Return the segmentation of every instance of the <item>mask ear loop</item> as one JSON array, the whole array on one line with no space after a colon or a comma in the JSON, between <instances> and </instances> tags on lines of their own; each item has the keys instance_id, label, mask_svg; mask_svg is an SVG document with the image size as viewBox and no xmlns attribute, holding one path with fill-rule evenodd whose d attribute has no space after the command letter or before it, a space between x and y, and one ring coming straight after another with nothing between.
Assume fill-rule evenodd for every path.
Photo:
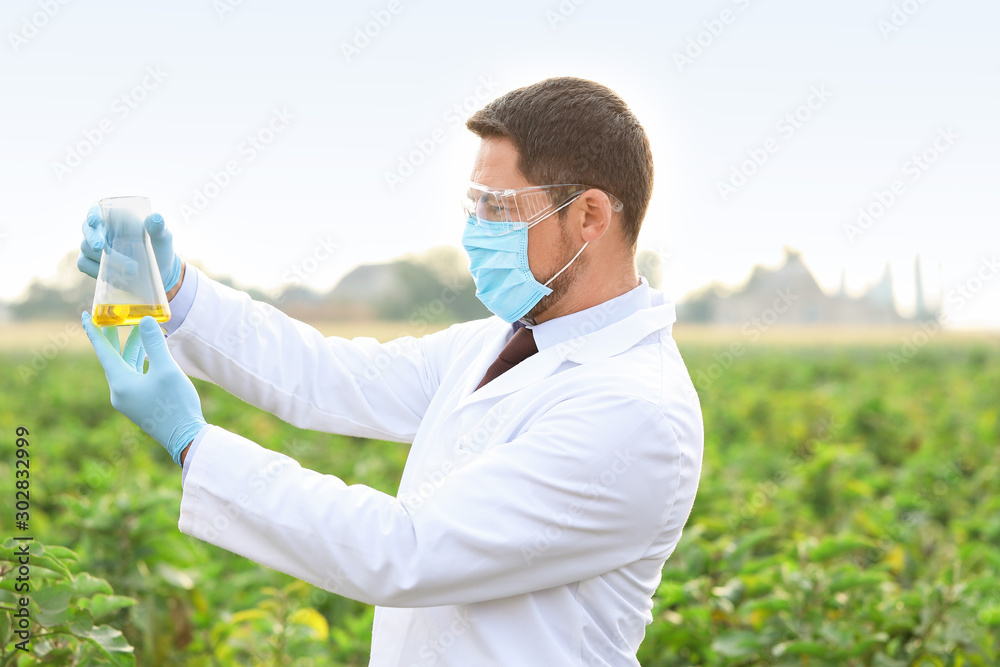
<instances>
[{"instance_id":1,"label":"mask ear loop","mask_svg":"<svg viewBox=\"0 0 1000 667\"><path fill-rule=\"evenodd\" d=\"M587 241L570 261L543 285L547 287L550 283L570 266L578 258L585 248L589 245L589 241Z\"/></svg>"},{"instance_id":2,"label":"mask ear loop","mask_svg":"<svg viewBox=\"0 0 1000 667\"><path fill-rule=\"evenodd\" d=\"M567 264L542 285L546 287L575 262L577 258L581 255L585 248L589 245L589 241L587 241ZM566 202L554 211L546 216L550 215L567 206L578 198L584 192L580 192L573 196L572 196L570 200Z\"/></svg>"}]
</instances>

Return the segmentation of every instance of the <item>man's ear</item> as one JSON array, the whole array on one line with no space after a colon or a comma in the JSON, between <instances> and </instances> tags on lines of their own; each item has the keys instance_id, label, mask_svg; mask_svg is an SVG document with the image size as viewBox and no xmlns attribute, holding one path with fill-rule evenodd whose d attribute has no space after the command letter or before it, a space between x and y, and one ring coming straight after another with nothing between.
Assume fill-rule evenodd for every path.
<instances>
[{"instance_id":1,"label":"man's ear","mask_svg":"<svg viewBox=\"0 0 1000 667\"><path fill-rule=\"evenodd\" d=\"M576 202L581 212L580 231L582 239L586 242L592 242L600 238L607 233L611 226L613 213L611 207L611 203L607 195L598 189L590 189L581 195Z\"/></svg>"}]
</instances>

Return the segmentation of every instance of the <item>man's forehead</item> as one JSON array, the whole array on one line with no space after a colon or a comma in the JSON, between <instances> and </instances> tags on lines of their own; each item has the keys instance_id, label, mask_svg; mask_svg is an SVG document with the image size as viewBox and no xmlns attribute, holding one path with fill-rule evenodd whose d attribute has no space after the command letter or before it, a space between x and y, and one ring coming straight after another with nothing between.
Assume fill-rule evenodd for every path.
<instances>
[{"instance_id":1,"label":"man's forehead","mask_svg":"<svg viewBox=\"0 0 1000 667\"><path fill-rule=\"evenodd\" d=\"M484 138L481 142L475 160L471 177L472 181L489 187L501 189L526 187L531 185L517 169L518 151L511 140L504 138Z\"/></svg>"}]
</instances>

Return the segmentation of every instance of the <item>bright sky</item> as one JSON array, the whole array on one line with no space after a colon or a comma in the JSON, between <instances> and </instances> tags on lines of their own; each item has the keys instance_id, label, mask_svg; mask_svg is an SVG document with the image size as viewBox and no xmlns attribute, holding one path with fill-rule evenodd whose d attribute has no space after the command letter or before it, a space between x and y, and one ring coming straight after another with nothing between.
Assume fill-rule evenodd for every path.
<instances>
[{"instance_id":1,"label":"bright sky","mask_svg":"<svg viewBox=\"0 0 1000 667\"><path fill-rule=\"evenodd\" d=\"M674 299L710 281L739 284L757 263L777 265L785 245L799 249L825 288L835 290L845 269L849 289L858 293L891 263L901 309L913 308L913 257L922 256L928 294L944 292L953 325L1000 327L1000 56L1000 3L990 0L849 0L833 3L769 0L653 3L619 0L484 3L381 0L353 3L190 0L154 4L109 0L7 0L0 11L0 300L17 298L33 277L52 278L58 260L79 246L81 224L89 206L105 195L145 194L166 218L180 255L244 283L272 289L303 268L310 286L326 290L352 267L444 244L458 245L462 222L458 203L478 142L463 126L464 116L503 92L552 76L575 75L606 83L624 97L650 134L657 172L654 196L639 245L660 252L665 262L665 289ZM858 207L873 214L859 224Z\"/></svg>"}]
</instances>

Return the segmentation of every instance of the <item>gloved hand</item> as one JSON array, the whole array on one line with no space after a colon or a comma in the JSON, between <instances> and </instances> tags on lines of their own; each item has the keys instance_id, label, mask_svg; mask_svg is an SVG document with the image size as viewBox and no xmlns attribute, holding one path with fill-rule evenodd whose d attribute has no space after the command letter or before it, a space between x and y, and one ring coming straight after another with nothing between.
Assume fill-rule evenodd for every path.
<instances>
[{"instance_id":1,"label":"gloved hand","mask_svg":"<svg viewBox=\"0 0 1000 667\"><path fill-rule=\"evenodd\" d=\"M169 292L179 282L183 260L173 251L172 235L165 227L165 221L159 213L152 213L143 223L149 234L155 258L161 274L165 292ZM83 226L83 239L77 265L80 271L92 277L97 278L103 248L106 243L106 227L98 205L89 210ZM112 254L111 259L115 264L114 270L116 274L128 275L135 272L133 260L123 256Z\"/></svg>"},{"instance_id":2,"label":"gloved hand","mask_svg":"<svg viewBox=\"0 0 1000 667\"><path fill-rule=\"evenodd\" d=\"M127 417L166 449L176 463L181 464L180 455L206 423L202 413L200 399L194 386L172 358L158 324L152 317L145 316L130 334L120 357L117 348L117 332L108 326L102 333L93 325L90 314L85 311L82 315L82 324L104 369L109 386L112 406ZM148 352L149 369L143 374L143 347ZM110 336L115 336L113 345Z\"/></svg>"},{"instance_id":3,"label":"gloved hand","mask_svg":"<svg viewBox=\"0 0 1000 667\"><path fill-rule=\"evenodd\" d=\"M145 352L141 340L138 327L132 326L126 341L125 345L120 351L123 360L131 367L142 373L145 356ZM119 337L117 332L119 327L115 326L100 327L100 332L109 342L115 351L119 353Z\"/></svg>"}]
</instances>

